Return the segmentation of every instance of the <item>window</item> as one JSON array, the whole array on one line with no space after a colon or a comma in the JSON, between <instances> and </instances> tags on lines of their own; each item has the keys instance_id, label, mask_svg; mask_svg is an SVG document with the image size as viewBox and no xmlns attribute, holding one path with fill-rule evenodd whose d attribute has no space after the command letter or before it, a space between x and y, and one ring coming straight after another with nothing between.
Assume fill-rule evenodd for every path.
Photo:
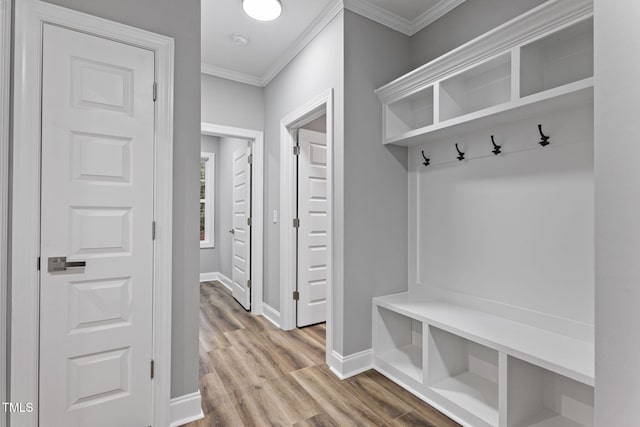
<instances>
[{"instance_id":1,"label":"window","mask_svg":"<svg viewBox=\"0 0 640 427\"><path fill-rule=\"evenodd\" d=\"M215 153L202 152L200 166L200 248L214 248L214 210L213 206L214 202L214 181Z\"/></svg>"}]
</instances>

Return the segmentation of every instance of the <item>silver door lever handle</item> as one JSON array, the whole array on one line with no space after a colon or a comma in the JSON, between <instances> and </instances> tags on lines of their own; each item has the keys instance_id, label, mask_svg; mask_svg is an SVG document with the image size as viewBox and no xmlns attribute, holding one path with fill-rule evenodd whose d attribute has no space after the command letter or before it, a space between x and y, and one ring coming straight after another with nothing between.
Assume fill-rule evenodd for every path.
<instances>
[{"instance_id":1,"label":"silver door lever handle","mask_svg":"<svg viewBox=\"0 0 640 427\"><path fill-rule=\"evenodd\" d=\"M69 268L82 268L86 267L86 261L71 261L67 262L65 257L48 257L48 272L58 272L65 271Z\"/></svg>"}]
</instances>

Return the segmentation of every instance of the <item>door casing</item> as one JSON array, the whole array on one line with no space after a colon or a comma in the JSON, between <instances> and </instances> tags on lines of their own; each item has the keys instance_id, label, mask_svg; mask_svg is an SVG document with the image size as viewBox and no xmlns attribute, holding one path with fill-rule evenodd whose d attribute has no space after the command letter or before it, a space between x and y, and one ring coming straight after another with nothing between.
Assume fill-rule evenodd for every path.
<instances>
[{"instance_id":1,"label":"door casing","mask_svg":"<svg viewBox=\"0 0 640 427\"><path fill-rule=\"evenodd\" d=\"M7 262L9 249L8 240L9 208L9 173L10 169L9 156L10 102L10 47L12 23L12 2L8 0L0 0L0 77L0 126L0 401L7 402L7 366L6 362L7 340L7 302L8 266ZM0 417L0 427L6 426L7 416L3 413Z\"/></svg>"},{"instance_id":2,"label":"door casing","mask_svg":"<svg viewBox=\"0 0 640 427\"><path fill-rule=\"evenodd\" d=\"M227 126L201 122L201 135L207 135L246 139L252 142L253 167L251 176L252 194L252 204L251 261L251 276L252 280L251 299L251 313L258 315L264 315L263 297L264 221L264 135L262 131Z\"/></svg>"},{"instance_id":3,"label":"door casing","mask_svg":"<svg viewBox=\"0 0 640 427\"><path fill-rule=\"evenodd\" d=\"M333 346L333 294L334 274L333 244L335 240L333 235L334 225L333 209L334 205L334 157L333 108L333 89L331 88L318 95L283 118L280 123L280 288L280 327L284 330L290 330L296 328L296 307L292 296L295 289L296 257L296 234L293 225L293 220L295 212L295 202L292 196L295 192L295 177L293 147L295 143L293 131L302 125L325 114L327 118L327 209L329 214L328 221L327 278L326 351L326 360L330 367L334 365Z\"/></svg>"},{"instance_id":4,"label":"door casing","mask_svg":"<svg viewBox=\"0 0 640 427\"><path fill-rule=\"evenodd\" d=\"M154 210L157 231L154 255L153 338L153 355L155 363L155 373L152 396L154 425L169 425L169 412L171 373L171 317L173 146L173 92L174 42L171 38L36 0L17 0L15 15L15 39L13 140L21 142L13 147L11 226L12 243L11 256L11 360L10 396L13 402L33 402L34 412L22 413L10 420L13 427L38 427L39 330L38 326L39 306L39 274L37 262L39 256L40 202L40 124L32 118L41 116L41 80L42 28L44 23L63 26L75 30L152 50L155 54L155 69L158 92L155 115Z\"/></svg>"}]
</instances>

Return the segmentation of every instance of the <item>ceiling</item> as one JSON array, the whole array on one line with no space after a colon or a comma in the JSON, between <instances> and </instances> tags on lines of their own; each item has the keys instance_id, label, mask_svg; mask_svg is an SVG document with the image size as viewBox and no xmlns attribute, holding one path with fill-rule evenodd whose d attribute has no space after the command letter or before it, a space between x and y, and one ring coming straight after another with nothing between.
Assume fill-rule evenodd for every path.
<instances>
[{"instance_id":1,"label":"ceiling","mask_svg":"<svg viewBox=\"0 0 640 427\"><path fill-rule=\"evenodd\" d=\"M241 6L241 0L202 0L202 72L258 86L264 86L284 68L322 29L341 9L346 8L405 34L412 35L463 2L464 0L283 0L283 14L273 22L258 22L245 15ZM249 43L244 46L234 45L233 34L239 34L249 38Z\"/></svg>"}]
</instances>

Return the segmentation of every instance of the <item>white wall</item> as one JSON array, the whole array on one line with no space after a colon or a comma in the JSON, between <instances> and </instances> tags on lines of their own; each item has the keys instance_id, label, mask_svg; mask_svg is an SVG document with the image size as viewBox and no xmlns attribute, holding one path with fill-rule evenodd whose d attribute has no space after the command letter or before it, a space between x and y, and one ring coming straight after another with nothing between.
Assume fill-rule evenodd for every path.
<instances>
[{"instance_id":1,"label":"white wall","mask_svg":"<svg viewBox=\"0 0 640 427\"><path fill-rule=\"evenodd\" d=\"M202 105L201 118L202 122L256 130L264 130L264 88L257 87L208 75L202 74L202 95L201 99Z\"/></svg>"},{"instance_id":2,"label":"white wall","mask_svg":"<svg viewBox=\"0 0 640 427\"><path fill-rule=\"evenodd\" d=\"M374 90L410 70L409 38L399 33L352 12L345 11L345 101L344 194L345 206L344 229L344 289L342 295L344 307L344 336L340 354L347 355L371 348L371 333L372 297L407 291L407 223L408 217L407 148L382 145L382 106Z\"/></svg>"},{"instance_id":3,"label":"white wall","mask_svg":"<svg viewBox=\"0 0 640 427\"><path fill-rule=\"evenodd\" d=\"M216 136L201 135L201 152L215 153L214 172L213 176L214 184L213 217L214 247L210 248L200 248L200 273L220 272L220 239L225 236L220 234L220 223L219 219L220 211L220 194L219 190L220 180L220 138Z\"/></svg>"},{"instance_id":4,"label":"white wall","mask_svg":"<svg viewBox=\"0 0 640 427\"><path fill-rule=\"evenodd\" d=\"M594 248L593 187L593 105L586 105L572 110L549 113L467 134L454 138L469 161L457 162L454 141L448 139L410 149L411 167L417 181L410 196L415 204L417 223L410 223L409 231L417 236L415 284L409 290L420 293L427 286L433 286L467 296L481 298L512 308L518 308L590 325L594 323L594 281L593 266ZM505 153L518 150L530 150L496 157L491 154L491 134ZM539 146L538 123L542 123L546 134L551 135L551 145L545 148ZM422 164L422 149L433 163L426 168ZM490 155L480 159L470 158Z\"/></svg>"},{"instance_id":5,"label":"white wall","mask_svg":"<svg viewBox=\"0 0 640 427\"><path fill-rule=\"evenodd\" d=\"M638 108L638 94L640 90L640 62L637 54L640 50L640 3L634 0L621 0L617 1L595 0L595 98L596 256L596 370L595 409L597 426L636 426L640 419L640 343L640 225L640 197L638 190L640 171L637 160L640 156Z\"/></svg>"}]
</instances>

